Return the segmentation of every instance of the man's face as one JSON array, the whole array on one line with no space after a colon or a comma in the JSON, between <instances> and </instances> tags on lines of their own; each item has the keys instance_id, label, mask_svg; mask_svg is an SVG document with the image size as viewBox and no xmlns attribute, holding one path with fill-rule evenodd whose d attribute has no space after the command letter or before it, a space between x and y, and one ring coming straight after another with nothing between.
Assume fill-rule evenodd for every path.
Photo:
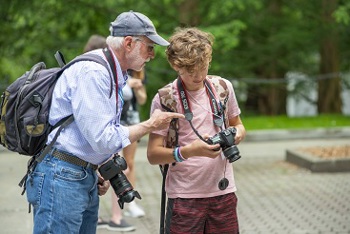
<instances>
[{"instance_id":1,"label":"man's face","mask_svg":"<svg viewBox=\"0 0 350 234\"><path fill-rule=\"evenodd\" d=\"M154 58L154 44L151 40L146 37L133 37L133 40L131 44L132 49L130 53L126 55L129 62L130 68L131 69L138 71L142 70L146 63L147 62Z\"/></svg>"}]
</instances>

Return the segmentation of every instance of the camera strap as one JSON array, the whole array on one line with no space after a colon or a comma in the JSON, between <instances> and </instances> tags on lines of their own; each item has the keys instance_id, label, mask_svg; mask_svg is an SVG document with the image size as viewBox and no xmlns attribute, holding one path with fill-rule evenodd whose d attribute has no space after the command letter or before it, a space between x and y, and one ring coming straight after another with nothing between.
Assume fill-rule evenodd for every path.
<instances>
[{"instance_id":1,"label":"camera strap","mask_svg":"<svg viewBox=\"0 0 350 234\"><path fill-rule=\"evenodd\" d=\"M191 111L189 99L188 99L186 90L185 90L183 82L180 77L177 80L177 86L179 97L181 101L181 105L184 111L185 119L189 122L191 127L195 133L201 140L206 141L198 132L194 127L192 123L193 115L192 111ZM206 79L204 80L204 84L209 99L213 115L213 122L217 127L221 128L224 121L223 120L223 110L222 105L219 106L217 101L213 92L213 89L210 82Z\"/></svg>"}]
</instances>

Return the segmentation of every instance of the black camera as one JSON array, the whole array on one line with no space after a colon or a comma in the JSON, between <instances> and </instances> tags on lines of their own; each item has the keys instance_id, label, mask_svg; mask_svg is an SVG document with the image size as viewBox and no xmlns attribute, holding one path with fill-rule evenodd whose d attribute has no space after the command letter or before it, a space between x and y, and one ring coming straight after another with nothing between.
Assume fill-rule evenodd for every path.
<instances>
[{"instance_id":1,"label":"black camera","mask_svg":"<svg viewBox=\"0 0 350 234\"><path fill-rule=\"evenodd\" d=\"M231 163L241 158L240 153L237 147L234 143L235 143L234 138L236 134L236 128L228 128L224 130L207 139L207 143L212 145L216 144L220 144L221 149L222 148L224 155L229 161Z\"/></svg>"},{"instance_id":2,"label":"black camera","mask_svg":"<svg viewBox=\"0 0 350 234\"><path fill-rule=\"evenodd\" d=\"M129 203L133 201L135 197L141 199L140 194L136 191L135 191L125 175L122 171L123 170L127 169L127 164L124 158L116 154L111 160L99 167L99 171L101 175L105 180L109 180L115 192L119 199L118 202L121 209L123 209L125 202Z\"/></svg>"}]
</instances>

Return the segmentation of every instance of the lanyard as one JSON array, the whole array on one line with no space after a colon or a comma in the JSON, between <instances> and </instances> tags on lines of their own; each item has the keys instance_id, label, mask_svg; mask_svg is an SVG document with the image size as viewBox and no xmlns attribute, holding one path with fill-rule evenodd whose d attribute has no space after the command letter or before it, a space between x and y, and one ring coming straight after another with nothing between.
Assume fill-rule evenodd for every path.
<instances>
[{"instance_id":1,"label":"lanyard","mask_svg":"<svg viewBox=\"0 0 350 234\"><path fill-rule=\"evenodd\" d=\"M183 109L185 117L185 118L190 124L193 130L196 134L201 140L205 141L203 138L193 126L192 121L193 117L193 113L192 113L189 100L187 96L187 93L184 87L183 81L179 77L177 80L177 86L179 97L181 101L181 105ZM213 92L213 89L210 83L207 79L206 80L205 78L204 83L208 97L209 98L212 111L213 115L213 122L216 126L221 128L223 123L223 112L222 108L219 107L218 102L217 102Z\"/></svg>"}]
</instances>

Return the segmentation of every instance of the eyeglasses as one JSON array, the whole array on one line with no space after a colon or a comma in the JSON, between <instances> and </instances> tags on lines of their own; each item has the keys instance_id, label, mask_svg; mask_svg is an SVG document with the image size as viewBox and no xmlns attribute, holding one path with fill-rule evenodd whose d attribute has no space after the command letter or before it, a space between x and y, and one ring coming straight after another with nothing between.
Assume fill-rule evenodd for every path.
<instances>
[{"instance_id":1,"label":"eyeglasses","mask_svg":"<svg viewBox=\"0 0 350 234\"><path fill-rule=\"evenodd\" d=\"M148 43L144 42L145 41L139 38L135 38L135 41L139 41L148 47L147 48L147 49L149 53L153 52L154 50L154 46L156 46L152 43Z\"/></svg>"}]
</instances>

